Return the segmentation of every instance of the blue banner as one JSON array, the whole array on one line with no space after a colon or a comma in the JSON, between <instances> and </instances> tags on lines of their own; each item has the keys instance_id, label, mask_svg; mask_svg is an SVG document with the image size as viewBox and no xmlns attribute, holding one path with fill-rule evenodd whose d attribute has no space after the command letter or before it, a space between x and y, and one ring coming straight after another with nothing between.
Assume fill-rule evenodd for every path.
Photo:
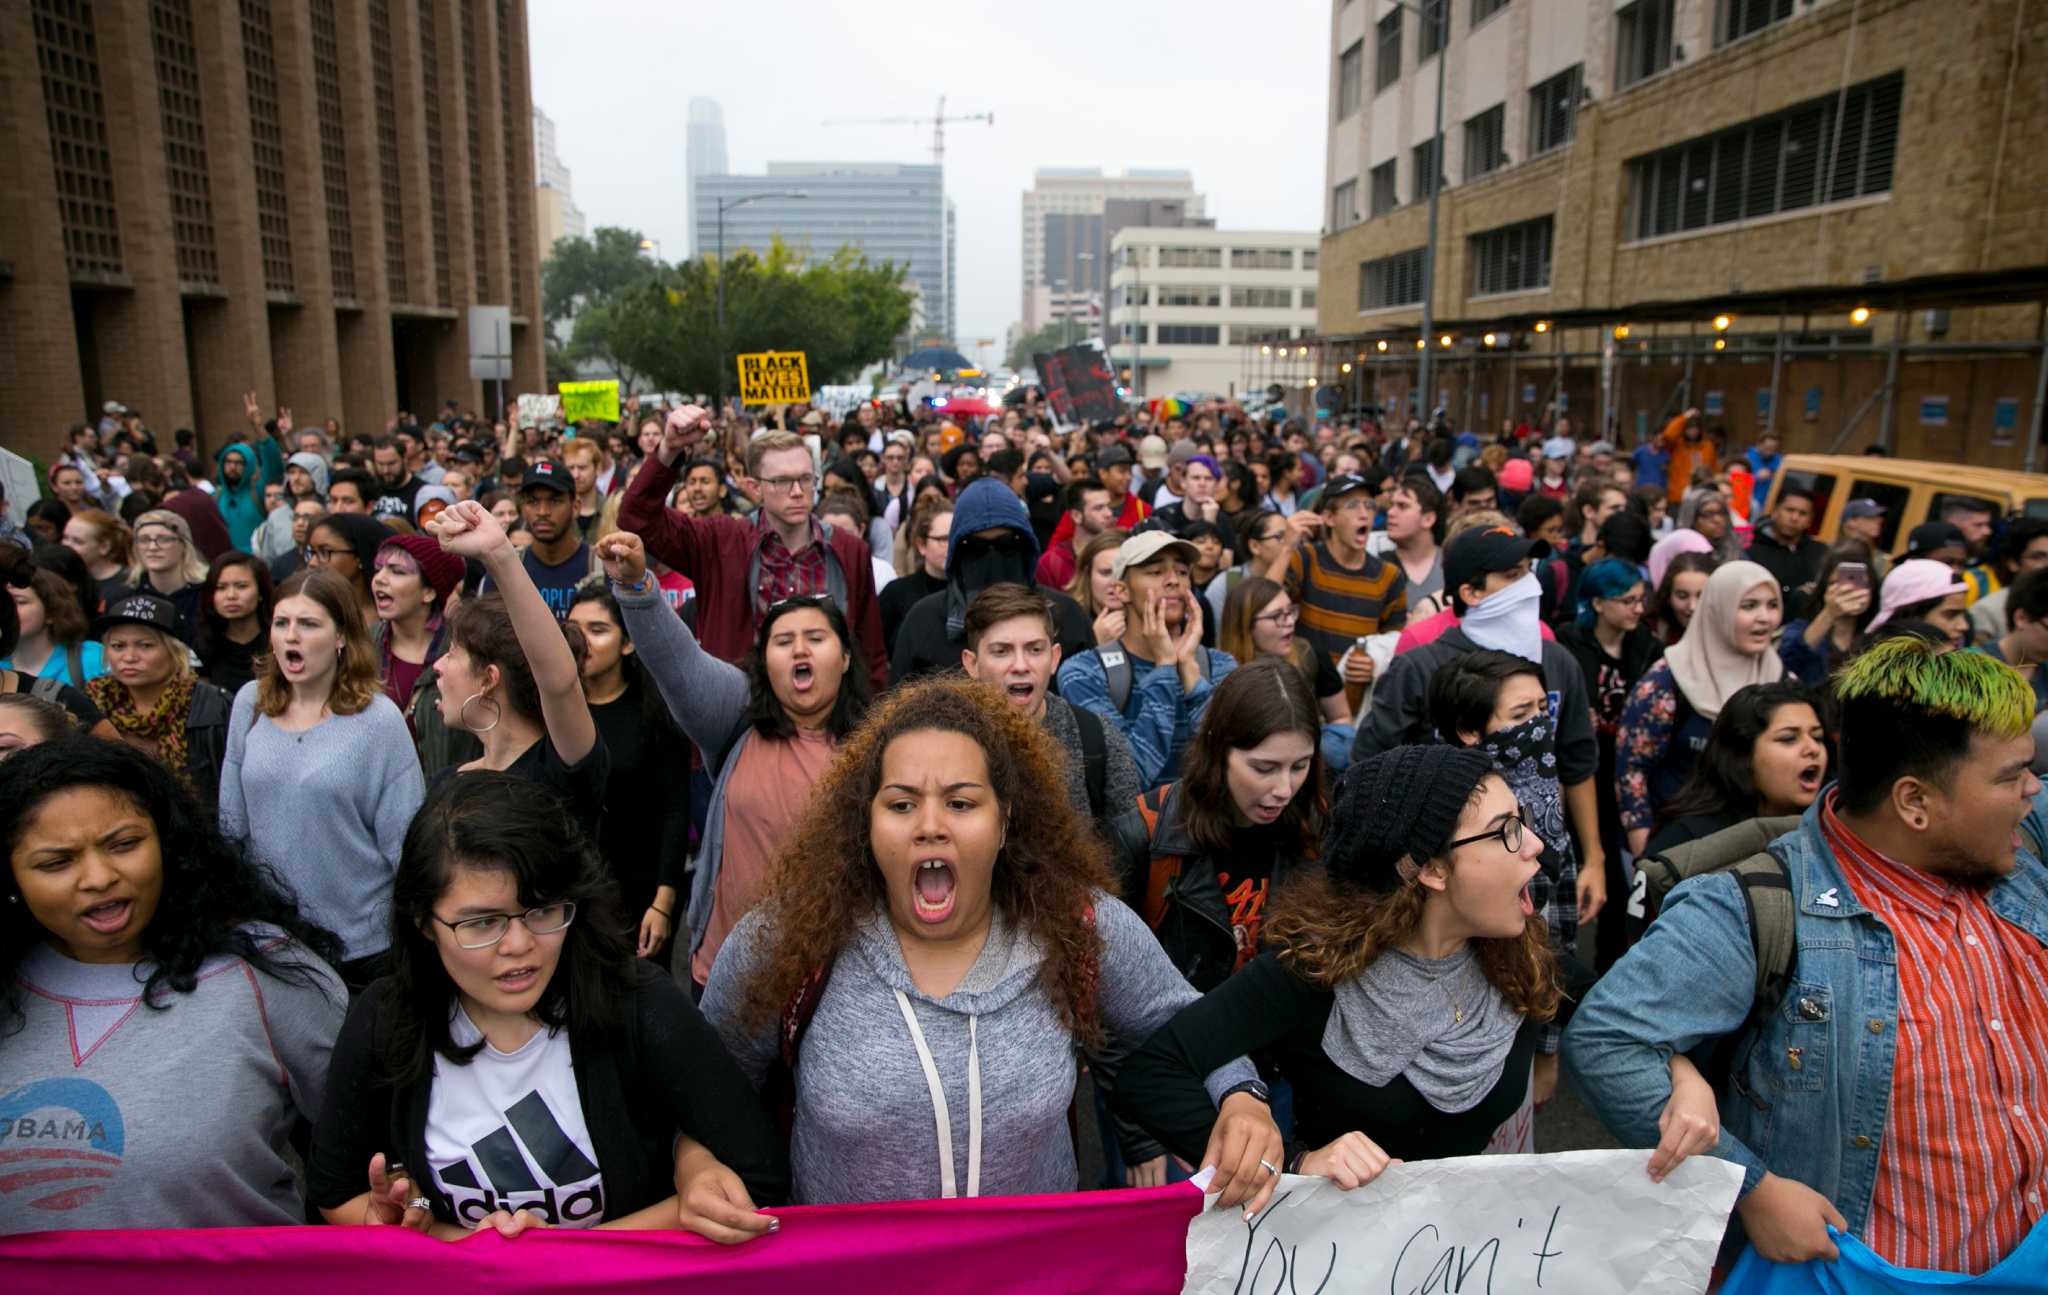
<instances>
[{"instance_id":1,"label":"blue banner","mask_svg":"<svg viewBox=\"0 0 2048 1295\"><path fill-rule=\"evenodd\" d=\"M1948 1295L2038 1295L2048 1288L2048 1220L2038 1223L2017 1248L1988 1273L1975 1277L1937 1271L1898 1268L1882 1259L1857 1239L1830 1231L1840 1248L1840 1258L1831 1264L1815 1261L1797 1265L1780 1265L1763 1260L1753 1248L1746 1249L1719 1295L1922 1295L1938 1291Z\"/></svg>"}]
</instances>

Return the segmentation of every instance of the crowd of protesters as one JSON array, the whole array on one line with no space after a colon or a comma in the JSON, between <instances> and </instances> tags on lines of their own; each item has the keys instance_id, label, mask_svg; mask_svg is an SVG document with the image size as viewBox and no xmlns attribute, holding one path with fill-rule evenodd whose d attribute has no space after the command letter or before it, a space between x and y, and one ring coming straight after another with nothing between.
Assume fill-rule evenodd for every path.
<instances>
[{"instance_id":1,"label":"crowd of protesters","mask_svg":"<svg viewBox=\"0 0 2048 1295\"><path fill-rule=\"evenodd\" d=\"M1876 500L1849 500L1832 546L1810 534L1826 502L1779 470L1774 436L1735 458L1691 409L1630 454L1577 433L1561 413L1487 437L1403 418L1304 419L1216 402L1065 428L1034 390L973 422L886 397L845 412L626 404L619 422L509 427L449 406L368 436L245 403L249 428L208 459L182 431L167 454L131 409L73 428L32 506L0 507L0 843L10 862L0 912L0 1150L119 1163L0 1183L0 1228L391 1224L452 1240L480 1227L678 1228L733 1245L777 1228L776 1205L1072 1191L1081 1129L1100 1130L1107 1185L1157 1185L1209 1167L1220 1204L1256 1212L1285 1170L1362 1186L1393 1162L1494 1151L1567 1081L1658 1180L1691 1154L1743 1167L1734 1237L1783 1262L1832 1257L1843 1233L1897 1264L1984 1273L2041 1221L2048 1182L2048 822L2033 733L2048 701L2048 524L1955 504L1906 533ZM191 1092L238 1112L226 1125L188 1118Z\"/></svg>"}]
</instances>

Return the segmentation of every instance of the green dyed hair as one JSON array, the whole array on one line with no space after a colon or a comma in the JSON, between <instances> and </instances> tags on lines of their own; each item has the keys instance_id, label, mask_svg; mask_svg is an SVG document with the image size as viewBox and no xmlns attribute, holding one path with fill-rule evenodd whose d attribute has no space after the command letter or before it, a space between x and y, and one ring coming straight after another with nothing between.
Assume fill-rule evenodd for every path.
<instances>
[{"instance_id":1,"label":"green dyed hair","mask_svg":"<svg viewBox=\"0 0 2048 1295\"><path fill-rule=\"evenodd\" d=\"M1916 777L1947 790L1957 765L1967 758L1975 734L2008 741L2029 732L2034 714L2032 687L2017 670L1985 654L1947 650L1912 635L1880 641L1847 663L1833 679L1841 711L1840 792L1842 807L1850 813L1868 812L1883 801L1900 778Z\"/></svg>"}]
</instances>

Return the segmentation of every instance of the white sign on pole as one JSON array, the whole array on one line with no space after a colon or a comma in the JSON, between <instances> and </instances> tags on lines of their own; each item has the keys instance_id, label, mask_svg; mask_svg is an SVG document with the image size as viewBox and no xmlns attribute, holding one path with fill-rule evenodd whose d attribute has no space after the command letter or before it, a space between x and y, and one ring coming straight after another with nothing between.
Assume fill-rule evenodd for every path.
<instances>
[{"instance_id":1,"label":"white sign on pole","mask_svg":"<svg viewBox=\"0 0 2048 1295\"><path fill-rule=\"evenodd\" d=\"M472 379L508 381L512 376L512 361L510 341L510 310L508 306L470 306L468 312L469 372Z\"/></svg>"},{"instance_id":2,"label":"white sign on pole","mask_svg":"<svg viewBox=\"0 0 2048 1295\"><path fill-rule=\"evenodd\" d=\"M557 394L522 394L517 399L517 425L524 430L559 421L561 413L561 397Z\"/></svg>"},{"instance_id":3,"label":"white sign on pole","mask_svg":"<svg viewBox=\"0 0 2048 1295\"><path fill-rule=\"evenodd\" d=\"M1557 1291L1577 1295L1697 1295L1704 1290L1743 1175L1740 1166L1705 1156L1688 1159L1658 1185L1645 1172L1649 1151L1630 1150L1477 1156L1392 1165L1368 1185L1346 1193L1324 1178L1285 1175L1265 1211L1247 1224L1240 1210L1204 1210L1189 1228L1184 1295L1234 1295L1239 1292L1281 1290L1346 1295L1413 1292Z\"/></svg>"},{"instance_id":4,"label":"white sign on pole","mask_svg":"<svg viewBox=\"0 0 2048 1295\"><path fill-rule=\"evenodd\" d=\"M26 458L0 447L0 486L4 486L7 516L17 525L21 525L29 507L41 498L42 488L33 465Z\"/></svg>"}]
</instances>

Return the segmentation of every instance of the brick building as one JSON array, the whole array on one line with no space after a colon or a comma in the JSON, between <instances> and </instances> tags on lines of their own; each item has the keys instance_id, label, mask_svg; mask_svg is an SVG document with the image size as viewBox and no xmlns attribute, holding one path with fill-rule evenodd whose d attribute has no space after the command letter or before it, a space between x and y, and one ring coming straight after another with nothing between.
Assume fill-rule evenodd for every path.
<instances>
[{"instance_id":1,"label":"brick building","mask_svg":"<svg viewBox=\"0 0 2048 1295\"><path fill-rule=\"evenodd\" d=\"M19 0L0 9L0 322L0 389L8 394L6 444L32 454L56 447L66 426L113 399L138 407L167 450L171 429L192 426L210 449L246 427L240 395L253 387L266 408L283 403L304 426L335 416L346 430L381 430L400 407L430 414L445 398L483 409L486 385L469 378L468 306L507 305L512 315L513 391L541 389L542 375L533 147L525 0Z\"/></svg>"},{"instance_id":2,"label":"brick building","mask_svg":"<svg viewBox=\"0 0 2048 1295\"><path fill-rule=\"evenodd\" d=\"M2048 191L2035 162L2048 148L2048 9L2011 0L1452 0L1401 7L1388 0L1332 0L1327 212L1322 246L1317 381L1361 402L1408 403L1416 382L1431 161L1441 183L1433 298L1436 393L1454 422L1484 428L1539 415L1561 394L1571 415L1629 443L1687 404L1701 405L1738 446L1773 425L1793 450L1857 449L1881 439L1899 454L2020 467L2041 420L2048 268ZM1439 67L1443 73L1443 158L1432 158Z\"/></svg>"}]
</instances>

